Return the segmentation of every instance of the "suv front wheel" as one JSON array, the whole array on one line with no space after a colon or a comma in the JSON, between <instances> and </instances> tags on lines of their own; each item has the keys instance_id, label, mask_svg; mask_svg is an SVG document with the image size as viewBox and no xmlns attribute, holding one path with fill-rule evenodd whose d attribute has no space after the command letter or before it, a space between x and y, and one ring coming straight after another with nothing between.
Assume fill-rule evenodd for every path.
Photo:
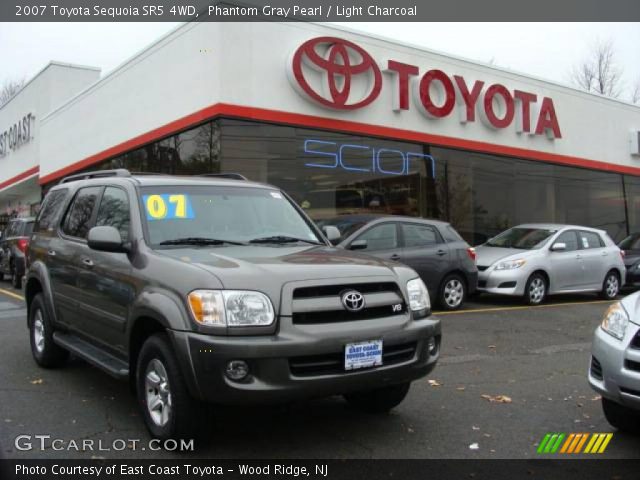
<instances>
[{"instance_id":1,"label":"suv front wheel","mask_svg":"<svg viewBox=\"0 0 640 480\"><path fill-rule=\"evenodd\" d=\"M353 393L344 395L345 398L352 407L367 413L385 413L397 406L403 401L408 393L410 386L410 382L386 387L373 390Z\"/></svg>"},{"instance_id":2,"label":"suv front wheel","mask_svg":"<svg viewBox=\"0 0 640 480\"><path fill-rule=\"evenodd\" d=\"M138 357L136 372L136 380L137 396L147 428L154 437L163 440L169 439L192 438L200 431L199 425L206 426L206 411L204 406L190 395L181 374L175 355L165 334L155 334L147 339L142 347Z\"/></svg>"}]
</instances>

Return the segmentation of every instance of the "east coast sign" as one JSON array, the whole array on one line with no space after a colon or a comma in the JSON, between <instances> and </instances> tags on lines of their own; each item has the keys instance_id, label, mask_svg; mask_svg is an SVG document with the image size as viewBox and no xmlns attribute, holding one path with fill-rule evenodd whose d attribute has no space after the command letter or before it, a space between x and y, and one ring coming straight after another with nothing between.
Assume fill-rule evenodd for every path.
<instances>
[{"instance_id":1,"label":"east coast sign","mask_svg":"<svg viewBox=\"0 0 640 480\"><path fill-rule=\"evenodd\" d=\"M365 49L353 42L334 37L316 37L301 44L290 57L288 71L290 82L302 96L326 108L341 111L350 111L367 107L376 101L383 88L392 88L393 102L390 108L397 112L411 109L414 104L427 118L440 119L456 114L462 124L480 121L489 128L498 130L511 128L520 134L544 135L553 140L562 136L553 101L550 97L540 97L534 93L516 89L510 89L499 83L490 84L480 79L466 79L463 75L451 74L439 69L430 69L423 72L418 66L391 59L385 61L382 67Z\"/></svg>"},{"instance_id":2,"label":"east coast sign","mask_svg":"<svg viewBox=\"0 0 640 480\"><path fill-rule=\"evenodd\" d=\"M35 117L32 113L28 113L9 126L9 127L0 132L0 158L5 157L10 152L16 150L25 144L30 142L32 138L33 130L32 128L34 123Z\"/></svg>"}]
</instances>

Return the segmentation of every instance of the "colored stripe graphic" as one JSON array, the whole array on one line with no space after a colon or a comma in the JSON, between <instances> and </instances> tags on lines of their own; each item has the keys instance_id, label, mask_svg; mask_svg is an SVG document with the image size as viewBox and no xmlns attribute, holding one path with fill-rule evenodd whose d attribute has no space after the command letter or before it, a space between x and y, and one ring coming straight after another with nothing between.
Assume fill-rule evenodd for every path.
<instances>
[{"instance_id":1,"label":"colored stripe graphic","mask_svg":"<svg viewBox=\"0 0 640 480\"><path fill-rule=\"evenodd\" d=\"M538 447L537 453L542 454L578 454L582 453L587 454L603 454L614 435L611 433L596 433L592 434L586 433L572 433L568 434L562 433L547 433L543 438Z\"/></svg>"}]
</instances>

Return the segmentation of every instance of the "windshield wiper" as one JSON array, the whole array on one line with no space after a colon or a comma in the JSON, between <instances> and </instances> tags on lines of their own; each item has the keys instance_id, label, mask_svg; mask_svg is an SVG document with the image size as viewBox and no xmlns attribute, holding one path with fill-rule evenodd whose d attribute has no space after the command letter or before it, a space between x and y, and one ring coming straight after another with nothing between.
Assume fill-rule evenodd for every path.
<instances>
[{"instance_id":1,"label":"windshield wiper","mask_svg":"<svg viewBox=\"0 0 640 480\"><path fill-rule=\"evenodd\" d=\"M308 239L300 238L291 236L275 235L277 236L263 237L254 239L248 242L251 243L286 243L303 242L312 244L317 245L324 245L324 243Z\"/></svg>"},{"instance_id":2,"label":"windshield wiper","mask_svg":"<svg viewBox=\"0 0 640 480\"><path fill-rule=\"evenodd\" d=\"M221 245L225 244L238 245L244 245L243 243L234 241L202 237L186 237L170 240L163 241L158 245L200 245L204 246L209 245Z\"/></svg>"}]
</instances>

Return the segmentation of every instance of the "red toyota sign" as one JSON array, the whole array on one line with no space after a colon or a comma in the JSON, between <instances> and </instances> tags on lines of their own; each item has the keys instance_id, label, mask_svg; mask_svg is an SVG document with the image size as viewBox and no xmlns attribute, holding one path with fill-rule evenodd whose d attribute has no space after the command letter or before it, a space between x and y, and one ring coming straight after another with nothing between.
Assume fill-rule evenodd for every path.
<instances>
[{"instance_id":1,"label":"red toyota sign","mask_svg":"<svg viewBox=\"0 0 640 480\"><path fill-rule=\"evenodd\" d=\"M506 129L515 123L516 132L534 135L546 135L551 139L562 137L552 98L544 97L539 101L536 94L519 90L510 90L502 84L485 85L485 81L477 80L469 82L461 75L450 75L439 69L428 70L421 75L418 66L389 59L384 71L389 79L393 93L393 111L410 110L412 97L419 110L428 117L436 119L448 117L457 109L461 123L476 122L476 111L484 124L493 129ZM353 110L365 107L377 99L383 87L383 76L379 65L368 52L353 42L334 37L319 37L304 42L293 54L290 65L291 82L301 95L327 108L338 110ZM355 82L359 83L358 92L354 86Z\"/></svg>"}]
</instances>

